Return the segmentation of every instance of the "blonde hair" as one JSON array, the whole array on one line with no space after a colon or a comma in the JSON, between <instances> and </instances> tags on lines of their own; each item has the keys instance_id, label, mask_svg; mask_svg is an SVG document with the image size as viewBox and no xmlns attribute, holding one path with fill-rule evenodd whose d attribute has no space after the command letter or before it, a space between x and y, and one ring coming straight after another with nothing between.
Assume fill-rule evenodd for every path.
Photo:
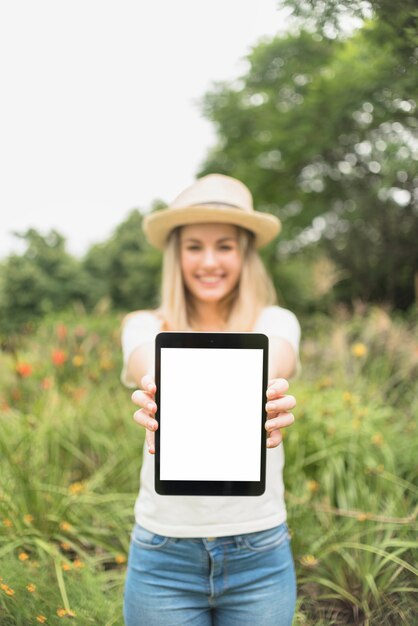
<instances>
[{"instance_id":1,"label":"blonde hair","mask_svg":"<svg viewBox=\"0 0 418 626\"><path fill-rule=\"evenodd\" d=\"M224 330L240 332L252 331L259 314L264 307L276 303L276 295L274 287L256 250L254 234L237 226L238 236L238 245L242 260L242 268L240 278L236 287L222 302L224 314ZM181 271L180 256L180 235L181 227L177 227L171 232L164 251L162 274L161 305L157 313L163 321L163 329L177 331L193 329L194 317L193 303L185 287Z\"/></svg>"}]
</instances>

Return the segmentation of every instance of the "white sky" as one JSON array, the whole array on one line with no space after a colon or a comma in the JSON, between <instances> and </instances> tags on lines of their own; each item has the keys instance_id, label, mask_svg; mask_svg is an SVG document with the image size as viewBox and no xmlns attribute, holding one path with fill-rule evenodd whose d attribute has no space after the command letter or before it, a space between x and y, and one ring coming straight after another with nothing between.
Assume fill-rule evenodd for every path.
<instances>
[{"instance_id":1,"label":"white sky","mask_svg":"<svg viewBox=\"0 0 418 626\"><path fill-rule=\"evenodd\" d=\"M82 253L94 242L103 241L134 207L146 209L156 197L169 201L194 180L195 175L215 137L212 126L201 117L196 102L210 87L213 81L236 78L246 70L242 59L263 36L270 36L283 29L285 18L277 9L276 0L55 0L14 0L0 4L0 258L21 247L10 231L21 231L32 226L44 233L54 227L66 236L69 250L76 255Z\"/></svg>"}]
</instances>

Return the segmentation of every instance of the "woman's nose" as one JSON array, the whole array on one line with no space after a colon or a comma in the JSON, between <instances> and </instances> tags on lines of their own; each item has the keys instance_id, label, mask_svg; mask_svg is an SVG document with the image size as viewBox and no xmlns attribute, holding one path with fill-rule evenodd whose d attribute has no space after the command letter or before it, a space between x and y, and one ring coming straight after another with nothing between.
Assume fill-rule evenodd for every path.
<instances>
[{"instance_id":1,"label":"woman's nose","mask_svg":"<svg viewBox=\"0 0 418 626\"><path fill-rule=\"evenodd\" d=\"M204 251L203 256L202 263L204 267L211 267L216 266L217 262L216 255L215 251L211 248L205 248Z\"/></svg>"}]
</instances>

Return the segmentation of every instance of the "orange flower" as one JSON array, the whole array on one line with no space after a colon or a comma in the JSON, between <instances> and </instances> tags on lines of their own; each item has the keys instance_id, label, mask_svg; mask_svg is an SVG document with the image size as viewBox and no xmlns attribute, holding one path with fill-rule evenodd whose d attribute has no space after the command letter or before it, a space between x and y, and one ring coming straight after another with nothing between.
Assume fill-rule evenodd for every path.
<instances>
[{"instance_id":1,"label":"orange flower","mask_svg":"<svg viewBox=\"0 0 418 626\"><path fill-rule=\"evenodd\" d=\"M72 365L73 363L74 367L81 367L84 363L84 358L82 355L78 354L79 355L75 355L72 360Z\"/></svg>"},{"instance_id":2,"label":"orange flower","mask_svg":"<svg viewBox=\"0 0 418 626\"><path fill-rule=\"evenodd\" d=\"M46 622L47 620L47 618L43 615L38 615L36 618L37 621L42 624Z\"/></svg>"},{"instance_id":3,"label":"orange flower","mask_svg":"<svg viewBox=\"0 0 418 626\"><path fill-rule=\"evenodd\" d=\"M360 342L358 342L353 345L351 349L352 354L357 358L361 358L365 357L367 353L367 349L366 345Z\"/></svg>"},{"instance_id":4,"label":"orange flower","mask_svg":"<svg viewBox=\"0 0 418 626\"><path fill-rule=\"evenodd\" d=\"M65 571L70 571L71 567L71 565L67 563L63 563L62 566L62 570Z\"/></svg>"},{"instance_id":5,"label":"orange flower","mask_svg":"<svg viewBox=\"0 0 418 626\"><path fill-rule=\"evenodd\" d=\"M79 559L75 559L73 563L74 568L79 569L84 568L85 566L83 562Z\"/></svg>"},{"instance_id":6,"label":"orange flower","mask_svg":"<svg viewBox=\"0 0 418 626\"><path fill-rule=\"evenodd\" d=\"M48 390L52 388L53 382L52 378L46 377L41 381L40 385L43 390Z\"/></svg>"},{"instance_id":7,"label":"orange flower","mask_svg":"<svg viewBox=\"0 0 418 626\"><path fill-rule=\"evenodd\" d=\"M63 350L57 349L52 352L52 361L55 366L59 367L63 365L67 360L67 355Z\"/></svg>"},{"instance_id":8,"label":"orange flower","mask_svg":"<svg viewBox=\"0 0 418 626\"><path fill-rule=\"evenodd\" d=\"M13 525L12 521L9 519L7 518L3 520L4 527L5 526L9 528L11 528Z\"/></svg>"},{"instance_id":9,"label":"orange flower","mask_svg":"<svg viewBox=\"0 0 418 626\"><path fill-rule=\"evenodd\" d=\"M66 609L62 608L58 608L56 612L59 617L63 617L65 616L67 612Z\"/></svg>"},{"instance_id":10,"label":"orange flower","mask_svg":"<svg viewBox=\"0 0 418 626\"><path fill-rule=\"evenodd\" d=\"M32 365L26 362L20 362L16 364L16 372L20 377L24 378L29 377L32 373L33 370Z\"/></svg>"},{"instance_id":11,"label":"orange flower","mask_svg":"<svg viewBox=\"0 0 418 626\"><path fill-rule=\"evenodd\" d=\"M307 480L307 485L308 491L310 491L312 493L317 492L319 489L319 483L315 480L309 480L308 482Z\"/></svg>"},{"instance_id":12,"label":"orange flower","mask_svg":"<svg viewBox=\"0 0 418 626\"><path fill-rule=\"evenodd\" d=\"M71 545L66 542L61 542L61 544L60 544L62 549L66 551L67 551L71 550Z\"/></svg>"},{"instance_id":13,"label":"orange flower","mask_svg":"<svg viewBox=\"0 0 418 626\"><path fill-rule=\"evenodd\" d=\"M70 531L72 528L71 524L69 524L68 522L62 521L59 526L61 530L66 531Z\"/></svg>"},{"instance_id":14,"label":"orange flower","mask_svg":"<svg viewBox=\"0 0 418 626\"><path fill-rule=\"evenodd\" d=\"M14 590L10 588L7 584L2 583L0 586L1 589L9 596L13 596L15 592Z\"/></svg>"},{"instance_id":15,"label":"orange flower","mask_svg":"<svg viewBox=\"0 0 418 626\"><path fill-rule=\"evenodd\" d=\"M18 557L21 562L23 562L29 559L29 555L25 552L21 552L18 556Z\"/></svg>"},{"instance_id":16,"label":"orange flower","mask_svg":"<svg viewBox=\"0 0 418 626\"><path fill-rule=\"evenodd\" d=\"M27 514L23 516L23 519L25 523L30 524L32 523L34 519L33 515L29 514Z\"/></svg>"},{"instance_id":17,"label":"orange flower","mask_svg":"<svg viewBox=\"0 0 418 626\"><path fill-rule=\"evenodd\" d=\"M34 593L36 590L36 585L32 583L29 583L26 587L26 588L30 593Z\"/></svg>"}]
</instances>

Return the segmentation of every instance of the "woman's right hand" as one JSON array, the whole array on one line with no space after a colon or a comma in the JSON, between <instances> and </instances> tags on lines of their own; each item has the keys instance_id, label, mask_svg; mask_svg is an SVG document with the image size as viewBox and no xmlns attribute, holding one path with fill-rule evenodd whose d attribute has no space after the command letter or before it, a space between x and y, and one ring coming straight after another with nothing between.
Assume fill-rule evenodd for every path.
<instances>
[{"instance_id":1,"label":"woman's right hand","mask_svg":"<svg viewBox=\"0 0 418 626\"><path fill-rule=\"evenodd\" d=\"M154 434L158 427L158 423L154 418L157 408L155 401L156 386L153 377L150 375L145 375L141 380L142 390L135 390L132 395L132 400L137 406L142 407L133 414L133 419L139 424L146 428L146 437L149 453L154 454L155 452L155 436Z\"/></svg>"}]
</instances>

